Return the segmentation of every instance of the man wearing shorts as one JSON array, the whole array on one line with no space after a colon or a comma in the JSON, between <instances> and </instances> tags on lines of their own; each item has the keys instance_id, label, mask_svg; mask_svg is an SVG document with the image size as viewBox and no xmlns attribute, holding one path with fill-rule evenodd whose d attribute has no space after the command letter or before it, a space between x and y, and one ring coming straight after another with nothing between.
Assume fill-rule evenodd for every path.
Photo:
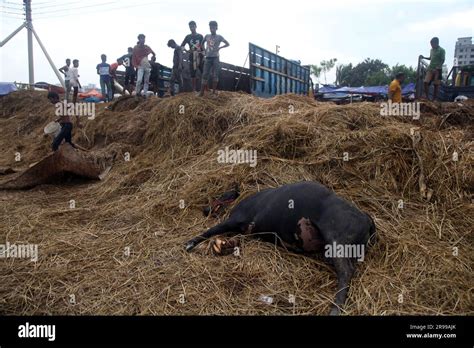
<instances>
[{"instance_id":1,"label":"man wearing shorts","mask_svg":"<svg viewBox=\"0 0 474 348\"><path fill-rule=\"evenodd\" d=\"M191 31L191 34L187 35L180 46L185 49L188 54L188 60L190 69L190 73L192 81L192 85L193 91L196 91L196 79L197 71L199 70L202 76L203 70L203 64L204 62L202 52L202 43L204 39L202 35L197 33L196 30L197 26L195 21L189 22L189 27ZM186 45L189 45L189 50L186 50Z\"/></svg>"},{"instance_id":2,"label":"man wearing shorts","mask_svg":"<svg viewBox=\"0 0 474 348\"><path fill-rule=\"evenodd\" d=\"M421 56L422 59L426 59L430 61L424 82L424 88L425 94L427 99L429 99L429 89L431 82L433 82L434 88L434 100L438 99L437 98L442 75L442 67L445 61L445 50L439 46L439 40L437 37L433 37L430 42L432 48L430 52L430 58Z\"/></svg>"},{"instance_id":3,"label":"man wearing shorts","mask_svg":"<svg viewBox=\"0 0 474 348\"><path fill-rule=\"evenodd\" d=\"M217 94L217 88L220 69L220 65L219 54L220 49L230 46L229 42L222 37L221 35L217 35L216 32L218 28L218 25L216 21L212 21L209 23L211 34L206 35L203 41L203 48L205 52L204 70L202 78L201 89L199 96L204 96L204 92L207 87L209 78L211 75L213 78L213 94ZM224 42L224 47L219 45Z\"/></svg>"}]
</instances>

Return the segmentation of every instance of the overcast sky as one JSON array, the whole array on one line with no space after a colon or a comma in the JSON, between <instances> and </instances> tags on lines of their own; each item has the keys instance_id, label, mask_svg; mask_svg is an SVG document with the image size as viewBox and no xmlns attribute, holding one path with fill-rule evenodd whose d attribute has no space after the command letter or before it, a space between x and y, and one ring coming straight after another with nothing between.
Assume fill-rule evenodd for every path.
<instances>
[{"instance_id":1,"label":"overcast sky","mask_svg":"<svg viewBox=\"0 0 474 348\"><path fill-rule=\"evenodd\" d=\"M83 85L90 83L98 84L95 67L100 61L101 53L107 54L109 64L125 53L128 46L134 46L138 33L144 33L148 44L157 54L157 61L170 67L172 60L172 50L165 45L171 37L180 43L189 32L188 21L193 20L197 21L199 34L209 33L208 22L215 19L219 24L219 33L230 42L231 46L221 52L221 61L243 66L248 52L248 41L274 52L276 44L280 46L280 54L286 58L300 60L305 64L317 64L324 59L337 58L339 63L357 63L368 57L377 58L391 65L398 63L416 66L418 54L429 55L429 40L434 36L438 36L442 47L446 49L448 67L452 66L455 42L458 37L473 36L474 8L472 0L391 1L387 0L333 0L329 1L299 0L146 0L139 1L113 0L66 0L62 1L42 0L33 0L33 23L36 31L58 68L63 65L66 57L80 59L80 79ZM22 31L0 49L0 81L28 82L27 33ZM0 41L22 24L22 0L0 0ZM36 41L34 47L35 81L59 83ZM328 77L328 83L334 81L335 75L333 71Z\"/></svg>"}]
</instances>

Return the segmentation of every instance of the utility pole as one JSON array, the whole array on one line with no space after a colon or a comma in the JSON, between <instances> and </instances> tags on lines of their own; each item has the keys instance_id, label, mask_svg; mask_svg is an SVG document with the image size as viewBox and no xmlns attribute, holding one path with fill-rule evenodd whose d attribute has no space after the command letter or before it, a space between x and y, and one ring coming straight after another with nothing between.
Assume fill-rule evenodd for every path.
<instances>
[{"instance_id":1,"label":"utility pole","mask_svg":"<svg viewBox=\"0 0 474 348\"><path fill-rule=\"evenodd\" d=\"M25 8L26 20L27 37L28 43L28 54L29 76L29 88L34 89L34 71L33 48L32 18L31 13L31 0L23 0Z\"/></svg>"},{"instance_id":2,"label":"utility pole","mask_svg":"<svg viewBox=\"0 0 474 348\"><path fill-rule=\"evenodd\" d=\"M65 82L45 48L34 28L32 22L32 13L31 0L23 0L24 7L25 11L25 22L21 25L13 32L9 35L2 41L0 41L0 47L2 47L19 32L26 27L27 33L28 56L29 74L29 89L34 89L34 76L33 41L33 34L36 39L40 47L57 77L62 86L65 87Z\"/></svg>"}]
</instances>

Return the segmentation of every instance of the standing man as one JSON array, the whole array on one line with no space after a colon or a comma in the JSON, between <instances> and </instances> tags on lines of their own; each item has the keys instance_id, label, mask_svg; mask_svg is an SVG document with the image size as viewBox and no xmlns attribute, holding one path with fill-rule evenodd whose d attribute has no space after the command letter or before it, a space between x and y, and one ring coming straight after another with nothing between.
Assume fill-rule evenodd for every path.
<instances>
[{"instance_id":1,"label":"standing man","mask_svg":"<svg viewBox=\"0 0 474 348\"><path fill-rule=\"evenodd\" d=\"M69 96L71 88L70 81L70 75L69 68L70 70L71 61L68 57L66 60L66 65L60 68L59 71L64 74L65 88L65 98L66 102L69 102Z\"/></svg>"},{"instance_id":2,"label":"standing man","mask_svg":"<svg viewBox=\"0 0 474 348\"><path fill-rule=\"evenodd\" d=\"M116 90L115 86L115 82L117 79L117 75L116 75L118 67L124 64L122 58L118 58L117 62L113 63L110 65L110 69L111 83L112 95L115 96L115 90Z\"/></svg>"},{"instance_id":3,"label":"standing man","mask_svg":"<svg viewBox=\"0 0 474 348\"><path fill-rule=\"evenodd\" d=\"M132 57L132 63L135 68L137 68L137 72L136 95L138 96L140 95L142 80L143 82L143 87L145 98L148 91L150 74L151 72L151 66L148 59L148 55L152 54L153 57L157 57L155 53L149 46L145 45L145 34L138 34L138 41L137 45L133 48Z\"/></svg>"},{"instance_id":4,"label":"standing man","mask_svg":"<svg viewBox=\"0 0 474 348\"><path fill-rule=\"evenodd\" d=\"M430 61L424 82L424 87L426 98L429 99L429 89L431 82L433 82L434 88L434 100L436 100L438 95L439 87L441 81L442 75L442 67L445 61L445 50L439 46L439 41L438 37L433 37L430 42L432 48L430 52L430 57L425 57L421 56L422 59L426 59Z\"/></svg>"},{"instance_id":5,"label":"standing man","mask_svg":"<svg viewBox=\"0 0 474 348\"><path fill-rule=\"evenodd\" d=\"M220 69L219 51L223 48L230 46L229 42L222 37L221 35L217 35L216 32L218 28L218 25L216 21L211 21L209 24L211 34L206 35L203 42L203 47L205 54L204 68L201 86L201 90L199 96L204 96L204 90L207 88L209 76L213 76L213 94L216 95L217 93L217 88ZM219 46L223 42L225 46Z\"/></svg>"},{"instance_id":6,"label":"standing man","mask_svg":"<svg viewBox=\"0 0 474 348\"><path fill-rule=\"evenodd\" d=\"M100 76L100 83L102 96L106 99L107 102L110 102L113 98L111 86L110 65L106 62L107 58L105 54L101 54L101 61L103 61L96 66L97 72Z\"/></svg>"},{"instance_id":7,"label":"standing man","mask_svg":"<svg viewBox=\"0 0 474 348\"><path fill-rule=\"evenodd\" d=\"M183 70L182 61L183 57L182 56L182 50L183 50L182 46L177 45L177 44L173 39L169 40L167 45L174 50L173 59L173 65L172 72L170 80L170 95L173 96L175 95L174 86L175 88L175 83L179 83L178 84L180 92L182 88L182 68Z\"/></svg>"},{"instance_id":8,"label":"standing man","mask_svg":"<svg viewBox=\"0 0 474 348\"><path fill-rule=\"evenodd\" d=\"M71 73L70 76L70 82L71 86L73 89L73 103L76 104L77 100L78 92L79 88L83 88L82 87L79 81L79 76L78 70L79 64L79 60L75 59L73 61L73 67L69 69Z\"/></svg>"},{"instance_id":9,"label":"standing man","mask_svg":"<svg viewBox=\"0 0 474 348\"><path fill-rule=\"evenodd\" d=\"M160 90L160 74L161 66L160 64L156 62L156 57L152 57L150 63L151 67L150 80L150 85L154 94L160 97L164 96L164 92Z\"/></svg>"},{"instance_id":10,"label":"standing man","mask_svg":"<svg viewBox=\"0 0 474 348\"><path fill-rule=\"evenodd\" d=\"M392 103L401 103L402 101L402 90L401 85L404 81L405 77L404 73L400 72L396 74L395 78L390 84L388 90L388 99L392 101Z\"/></svg>"},{"instance_id":11,"label":"standing man","mask_svg":"<svg viewBox=\"0 0 474 348\"><path fill-rule=\"evenodd\" d=\"M196 32L197 25L196 25L195 21L190 21L189 26L191 33L186 36L181 45L185 49L188 54L188 59L192 84L193 91L197 91L196 86L196 80L197 71L199 70L202 76L203 70L203 66L204 62L202 50L202 43L204 39L202 35ZM190 50L186 50L186 46L187 44Z\"/></svg>"},{"instance_id":12,"label":"standing man","mask_svg":"<svg viewBox=\"0 0 474 348\"><path fill-rule=\"evenodd\" d=\"M128 53L124 55L120 58L123 62L123 66L124 66L126 70L125 72L124 91L124 95L126 89L131 94L132 90L131 85L133 85L135 81L135 69L132 64L133 49L132 47L128 47Z\"/></svg>"}]
</instances>

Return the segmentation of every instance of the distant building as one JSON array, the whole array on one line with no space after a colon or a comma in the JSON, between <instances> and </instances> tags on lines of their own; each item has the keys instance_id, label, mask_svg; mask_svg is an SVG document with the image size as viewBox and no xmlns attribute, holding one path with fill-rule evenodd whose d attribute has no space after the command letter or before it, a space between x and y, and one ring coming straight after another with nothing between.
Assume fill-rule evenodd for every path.
<instances>
[{"instance_id":1,"label":"distant building","mask_svg":"<svg viewBox=\"0 0 474 348\"><path fill-rule=\"evenodd\" d=\"M448 69L447 65L445 64L443 64L442 69L442 77L447 77L449 72Z\"/></svg>"},{"instance_id":2,"label":"distant building","mask_svg":"<svg viewBox=\"0 0 474 348\"><path fill-rule=\"evenodd\" d=\"M472 37L465 37L463 38L458 38L458 39L455 45L455 51L454 56L458 62L458 66L462 66L474 64L474 45L472 42Z\"/></svg>"}]
</instances>

